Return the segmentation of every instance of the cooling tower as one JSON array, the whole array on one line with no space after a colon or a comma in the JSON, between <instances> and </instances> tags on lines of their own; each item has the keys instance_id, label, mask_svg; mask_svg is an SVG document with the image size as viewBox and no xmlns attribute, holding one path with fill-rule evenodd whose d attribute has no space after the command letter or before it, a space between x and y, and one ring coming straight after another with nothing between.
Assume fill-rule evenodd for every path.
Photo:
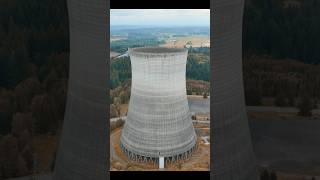
<instances>
[{"instance_id":1,"label":"cooling tower","mask_svg":"<svg viewBox=\"0 0 320 180\"><path fill-rule=\"evenodd\" d=\"M211 95L212 122L211 126L212 138L212 166L211 177L215 180L257 180L254 157L246 112L246 108L244 100L244 94L242 72L242 21L244 0L215 0L211 5L211 24L213 32L211 38L213 45L211 51L212 58L211 65L212 90Z\"/></svg>"},{"instance_id":2,"label":"cooling tower","mask_svg":"<svg viewBox=\"0 0 320 180\"><path fill-rule=\"evenodd\" d=\"M156 160L161 156L168 162L186 158L192 153L196 146L196 136L189 111L188 103L186 93L186 71L187 49L150 47L145 48L137 48L129 49L129 53L131 61L132 71L132 81L130 102L126 121L122 131L120 143L123 151L133 160L142 161Z\"/></svg>"},{"instance_id":3,"label":"cooling tower","mask_svg":"<svg viewBox=\"0 0 320 180\"><path fill-rule=\"evenodd\" d=\"M107 126L106 87L107 80L108 54L109 39L107 38L108 26L108 12L109 1L100 0L92 2L91 0L68 0L68 9L70 29L70 66L67 104L63 129L55 165L54 180L107 180L108 164L107 155L109 155ZM196 138L189 115L185 89L185 67L187 52L182 50L160 51L131 49L130 54L133 68L132 91L127 121L125 124L121 138L122 147L129 157L142 160L164 156L172 160L190 155L196 144ZM252 148L245 107L242 74L242 26L243 0L214 0L211 4L211 24L213 32L211 36L212 47L211 52L211 75L212 87L211 98L211 143L212 157L211 170L211 178L215 180L257 180Z\"/></svg>"},{"instance_id":4,"label":"cooling tower","mask_svg":"<svg viewBox=\"0 0 320 180\"><path fill-rule=\"evenodd\" d=\"M97 0L93 2L90 0L67 0L68 5L70 40L70 63L67 102L63 127L55 165L54 180L106 180L108 166L107 155L109 151L109 143L107 123L107 72L108 62L106 63L108 55L107 49L109 45L107 35L108 31L107 27L108 21L107 14L107 1L101 0Z\"/></svg>"}]
</instances>

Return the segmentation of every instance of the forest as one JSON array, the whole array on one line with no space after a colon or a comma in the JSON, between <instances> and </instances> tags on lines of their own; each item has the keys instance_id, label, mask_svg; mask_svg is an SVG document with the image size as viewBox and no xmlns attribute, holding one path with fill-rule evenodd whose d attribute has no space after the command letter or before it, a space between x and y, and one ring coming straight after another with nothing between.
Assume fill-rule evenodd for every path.
<instances>
[{"instance_id":1,"label":"forest","mask_svg":"<svg viewBox=\"0 0 320 180\"><path fill-rule=\"evenodd\" d=\"M292 1L284 0L249 0L251 1L246 1L244 17L243 34L243 49L246 56L254 54L255 55L267 55L273 58L280 59L284 59L286 58L298 60L310 64L320 64L320 25L319 21L320 17L320 0L296 0Z\"/></svg>"},{"instance_id":2,"label":"forest","mask_svg":"<svg viewBox=\"0 0 320 180\"><path fill-rule=\"evenodd\" d=\"M306 1L302 0L291 1L283 0L267 0L265 1L254 0L246 2L244 17L243 42L244 61L243 64L245 91L247 105L299 106L299 103L305 99L312 108L316 108L318 102L320 98L319 92L320 92L319 82L320 74L320 26L319 22L320 16L320 2L316 0L310 0ZM265 99L272 99L271 103L265 103Z\"/></svg>"},{"instance_id":3,"label":"forest","mask_svg":"<svg viewBox=\"0 0 320 180\"><path fill-rule=\"evenodd\" d=\"M67 87L67 82L69 66L69 41L68 18L66 4L66 0L36 0L30 1L8 0L1 0L0 3L0 106L0 179L28 175L36 171L34 161L35 155L33 143L37 135L56 134L57 130L61 126L64 115Z\"/></svg>"},{"instance_id":4,"label":"forest","mask_svg":"<svg viewBox=\"0 0 320 180\"><path fill-rule=\"evenodd\" d=\"M283 60L258 57L244 58L244 66L243 70L245 91L246 93L246 101L247 105L262 105L289 106L296 107L302 98L309 98L315 109L320 97L320 66L305 64L301 62L292 60ZM269 103L264 101L269 99ZM272 102L270 104L270 98Z\"/></svg>"}]
</instances>

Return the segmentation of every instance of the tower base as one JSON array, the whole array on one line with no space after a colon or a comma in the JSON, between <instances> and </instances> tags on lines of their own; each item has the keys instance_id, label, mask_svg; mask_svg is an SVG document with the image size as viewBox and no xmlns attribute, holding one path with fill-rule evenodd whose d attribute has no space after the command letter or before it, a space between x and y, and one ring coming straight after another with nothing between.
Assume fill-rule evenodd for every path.
<instances>
[{"instance_id":1,"label":"tower base","mask_svg":"<svg viewBox=\"0 0 320 180\"><path fill-rule=\"evenodd\" d=\"M159 163L159 157L150 157L144 156L134 153L129 150L120 142L121 151L125 154L126 154L129 159L140 163ZM173 156L164 157L164 160L166 164L172 163L176 163L183 160L186 160L191 157L194 151L198 148L197 143L191 148L191 149L183 153L178 154Z\"/></svg>"}]
</instances>

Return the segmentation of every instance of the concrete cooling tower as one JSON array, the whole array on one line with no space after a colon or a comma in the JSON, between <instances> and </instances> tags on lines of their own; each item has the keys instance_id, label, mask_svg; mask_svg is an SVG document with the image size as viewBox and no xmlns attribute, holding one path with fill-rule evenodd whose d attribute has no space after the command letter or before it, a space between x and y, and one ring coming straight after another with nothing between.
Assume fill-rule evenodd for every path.
<instances>
[{"instance_id":1,"label":"concrete cooling tower","mask_svg":"<svg viewBox=\"0 0 320 180\"><path fill-rule=\"evenodd\" d=\"M109 45L107 36L108 32L109 1L101 0L68 0L68 9L70 29L70 63L67 105L61 137L55 165L53 180L103 180L107 179L108 170L109 138L107 123L107 71L109 55L108 51ZM152 160L162 156L171 161L189 156L196 147L196 136L190 118L186 96L185 78L187 51L179 49L170 49L138 48L130 50L132 66L132 91L127 119L120 140L123 151L127 153L130 158L142 161ZM211 28L213 32L211 36L211 80L212 84L211 99L211 159L211 179L218 180L256 180L257 178L245 106L242 73L242 19L244 0L214 0L211 4Z\"/></svg>"},{"instance_id":2,"label":"concrete cooling tower","mask_svg":"<svg viewBox=\"0 0 320 180\"><path fill-rule=\"evenodd\" d=\"M108 19L106 15L107 1L103 0L95 0L93 3L92 0L67 0L70 29L70 63L67 102L63 127L58 151L56 159L54 175L53 180L107 180L108 165L107 156L109 149L107 121L107 72L108 62L106 63L108 55L107 53L108 45L107 30Z\"/></svg>"},{"instance_id":3,"label":"concrete cooling tower","mask_svg":"<svg viewBox=\"0 0 320 180\"><path fill-rule=\"evenodd\" d=\"M189 110L186 92L186 71L187 49L150 47L145 48L137 48L129 49L129 53L131 61L132 71L132 81L131 94L127 118L121 136L121 148L131 159L143 162L150 161L157 161L159 157L164 157L166 162L170 162L187 158L193 151L196 147L196 135L193 126Z\"/></svg>"},{"instance_id":4,"label":"concrete cooling tower","mask_svg":"<svg viewBox=\"0 0 320 180\"><path fill-rule=\"evenodd\" d=\"M211 70L212 86L211 97L212 119L211 123L212 141L212 164L211 178L215 180L257 180L257 177L254 157L245 106L242 69L242 21L244 0L214 0L211 4L211 26L213 30L211 37L212 46L211 53L212 58L211 65Z\"/></svg>"}]
</instances>

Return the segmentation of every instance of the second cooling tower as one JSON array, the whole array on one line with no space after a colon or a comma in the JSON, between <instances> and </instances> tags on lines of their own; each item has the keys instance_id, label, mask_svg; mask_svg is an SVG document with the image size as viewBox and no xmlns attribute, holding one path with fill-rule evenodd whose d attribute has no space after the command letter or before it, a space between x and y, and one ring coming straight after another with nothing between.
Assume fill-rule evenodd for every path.
<instances>
[{"instance_id":1,"label":"second cooling tower","mask_svg":"<svg viewBox=\"0 0 320 180\"><path fill-rule=\"evenodd\" d=\"M171 48L147 47L149 48L137 48L129 49L129 53L131 61L132 71L132 78L131 95L127 117L122 133L120 141L122 150L132 159L142 161L146 161L151 159L156 160L160 157L164 157L170 161L174 161L178 159L186 158L192 153L196 146L196 136L190 115L189 110L186 92L186 71L187 49Z\"/></svg>"}]
</instances>

